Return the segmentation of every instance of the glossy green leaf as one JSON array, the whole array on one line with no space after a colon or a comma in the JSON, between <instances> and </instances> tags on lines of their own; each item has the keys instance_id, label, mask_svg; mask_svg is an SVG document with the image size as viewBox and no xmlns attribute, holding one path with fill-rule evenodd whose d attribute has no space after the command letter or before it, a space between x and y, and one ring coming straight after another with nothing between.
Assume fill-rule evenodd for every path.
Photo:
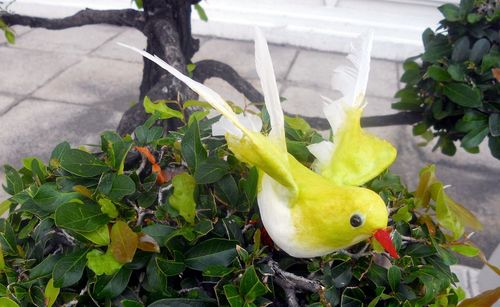
<instances>
[{"instance_id":1,"label":"glossy green leaf","mask_svg":"<svg viewBox=\"0 0 500 307\"><path fill-rule=\"evenodd\" d=\"M239 293L237 287L231 284L227 284L223 286L225 296L229 303L231 307L239 307L243 306L245 302L244 300Z\"/></svg>"},{"instance_id":2,"label":"glossy green leaf","mask_svg":"<svg viewBox=\"0 0 500 307\"><path fill-rule=\"evenodd\" d=\"M112 181L111 189L108 195L112 200L119 201L128 195L133 194L136 190L135 184L133 180L129 177L125 175L115 175Z\"/></svg>"},{"instance_id":3,"label":"glossy green leaf","mask_svg":"<svg viewBox=\"0 0 500 307\"><path fill-rule=\"evenodd\" d=\"M500 113L491 113L489 117L489 130L490 134L494 137L500 136Z\"/></svg>"},{"instance_id":4,"label":"glossy green leaf","mask_svg":"<svg viewBox=\"0 0 500 307\"><path fill-rule=\"evenodd\" d=\"M401 278L401 271L399 267L394 265L393 265L388 269L387 273L387 277L390 286L393 291L397 291L399 287Z\"/></svg>"},{"instance_id":5,"label":"glossy green leaf","mask_svg":"<svg viewBox=\"0 0 500 307\"><path fill-rule=\"evenodd\" d=\"M19 305L14 301L6 297L0 297L0 306L5 307L19 307Z\"/></svg>"},{"instance_id":6,"label":"glossy green leaf","mask_svg":"<svg viewBox=\"0 0 500 307\"><path fill-rule=\"evenodd\" d=\"M462 138L461 142L461 146L467 148L473 148L479 146L484 139L488 134L490 129L486 126L483 127L480 127L473 130L468 133Z\"/></svg>"},{"instance_id":7,"label":"glossy green leaf","mask_svg":"<svg viewBox=\"0 0 500 307\"><path fill-rule=\"evenodd\" d=\"M490 136L488 140L488 145L491 153L495 158L500 159L500 136L494 137Z\"/></svg>"},{"instance_id":8,"label":"glossy green leaf","mask_svg":"<svg viewBox=\"0 0 500 307\"><path fill-rule=\"evenodd\" d=\"M197 121L193 121L188 127L184 136L181 143L181 152L184 159L188 165L191 170L196 170L199 164L207 158L207 153L201 142L200 137L200 133L198 123Z\"/></svg>"},{"instance_id":9,"label":"glossy green leaf","mask_svg":"<svg viewBox=\"0 0 500 307\"><path fill-rule=\"evenodd\" d=\"M487 54L491 47L490 43L487 38L483 38L478 40L477 40L472 47L469 57L469 60L473 62L479 63L482 59L485 54Z\"/></svg>"},{"instance_id":10,"label":"glossy green leaf","mask_svg":"<svg viewBox=\"0 0 500 307\"><path fill-rule=\"evenodd\" d=\"M476 88L473 88L467 85L458 83L452 83L444 85L444 94L454 102L462 106L467 107L478 107L482 105L480 89Z\"/></svg>"},{"instance_id":11,"label":"glossy green leaf","mask_svg":"<svg viewBox=\"0 0 500 307\"><path fill-rule=\"evenodd\" d=\"M450 66L449 64L447 71L453 80L458 81L464 81L465 79L466 71L465 73L465 68L460 64L451 64Z\"/></svg>"},{"instance_id":12,"label":"glossy green leaf","mask_svg":"<svg viewBox=\"0 0 500 307\"><path fill-rule=\"evenodd\" d=\"M4 165L4 169L6 182L6 186L4 186L5 191L11 195L14 195L20 192L24 189L24 185L20 175L14 168L9 165Z\"/></svg>"},{"instance_id":13,"label":"glossy green leaf","mask_svg":"<svg viewBox=\"0 0 500 307\"><path fill-rule=\"evenodd\" d=\"M107 160L112 167L116 170L119 175L123 174L124 163L127 155L133 144L132 140L123 139L115 132L109 131L105 131L101 136L101 147L103 151L107 154Z\"/></svg>"},{"instance_id":14,"label":"glossy green leaf","mask_svg":"<svg viewBox=\"0 0 500 307\"><path fill-rule=\"evenodd\" d=\"M109 222L109 217L101 211L99 205L92 203L66 203L60 206L59 206L55 213L55 224L59 227L79 232L90 232L95 231Z\"/></svg>"},{"instance_id":15,"label":"glossy green leaf","mask_svg":"<svg viewBox=\"0 0 500 307\"><path fill-rule=\"evenodd\" d=\"M173 178L172 183L174 190L173 194L169 198L169 202L172 207L177 210L182 217L188 222L192 224L194 223L195 212L196 208L196 203L194 199L194 192L196 187L196 183L194 178L187 173L181 173Z\"/></svg>"},{"instance_id":16,"label":"glossy green leaf","mask_svg":"<svg viewBox=\"0 0 500 307\"><path fill-rule=\"evenodd\" d=\"M439 10L443 15L447 21L456 22L454 21L459 21L461 20L460 11L459 7L453 4L444 4L438 8Z\"/></svg>"},{"instance_id":17,"label":"glossy green leaf","mask_svg":"<svg viewBox=\"0 0 500 307\"><path fill-rule=\"evenodd\" d=\"M116 297L122 293L126 288L133 270L128 269L124 267L117 272L112 275L103 275L98 277L93 289L95 294L97 298L108 298L110 299Z\"/></svg>"},{"instance_id":18,"label":"glossy green leaf","mask_svg":"<svg viewBox=\"0 0 500 307\"><path fill-rule=\"evenodd\" d=\"M454 43L451 59L455 62L457 63L462 62L468 58L470 53L470 41L468 37L467 36L463 36Z\"/></svg>"},{"instance_id":19,"label":"glossy green leaf","mask_svg":"<svg viewBox=\"0 0 500 307\"><path fill-rule=\"evenodd\" d=\"M186 252L185 264L192 269L202 271L210 266L219 265L227 266L235 259L237 255L235 247L236 247L237 241L233 241L224 239L213 238L202 242L196 245Z\"/></svg>"},{"instance_id":20,"label":"glossy green leaf","mask_svg":"<svg viewBox=\"0 0 500 307\"><path fill-rule=\"evenodd\" d=\"M437 65L433 65L427 68L427 73L429 77L436 81L447 81L451 79L451 77L450 75L444 68Z\"/></svg>"},{"instance_id":21,"label":"glossy green leaf","mask_svg":"<svg viewBox=\"0 0 500 307\"><path fill-rule=\"evenodd\" d=\"M220 159L208 158L208 159L200 163L196 168L194 175L197 184L208 184L213 183L219 180L226 175L229 171L229 167L228 163Z\"/></svg>"},{"instance_id":22,"label":"glossy green leaf","mask_svg":"<svg viewBox=\"0 0 500 307\"><path fill-rule=\"evenodd\" d=\"M241 279L240 284L240 293L244 298L246 303L251 303L257 298L263 295L268 292L267 288L260 280L257 274L253 265L247 268Z\"/></svg>"},{"instance_id":23,"label":"glossy green leaf","mask_svg":"<svg viewBox=\"0 0 500 307\"><path fill-rule=\"evenodd\" d=\"M179 262L174 260L169 260L158 257L157 256L155 260L157 265L160 272L166 276L176 276L183 272L186 266L183 262Z\"/></svg>"},{"instance_id":24,"label":"glossy green leaf","mask_svg":"<svg viewBox=\"0 0 500 307\"><path fill-rule=\"evenodd\" d=\"M166 299L162 299L154 302L147 307L202 307L217 306L215 299L204 298L206 299L199 298L201 299L193 298L170 298Z\"/></svg>"},{"instance_id":25,"label":"glossy green leaf","mask_svg":"<svg viewBox=\"0 0 500 307\"><path fill-rule=\"evenodd\" d=\"M66 193L58 192L56 184L50 183L46 183L41 186L33 198L34 202L38 205L41 210L52 213L56 211L61 205L72 202L78 202L81 197L79 193L74 192Z\"/></svg>"},{"instance_id":26,"label":"glossy green leaf","mask_svg":"<svg viewBox=\"0 0 500 307\"><path fill-rule=\"evenodd\" d=\"M81 279L87 260L86 258L87 250L77 250L73 252L62 257L55 265L52 273L53 283L54 287L61 288L68 287L76 283Z\"/></svg>"},{"instance_id":27,"label":"glossy green leaf","mask_svg":"<svg viewBox=\"0 0 500 307\"><path fill-rule=\"evenodd\" d=\"M75 175L82 177L92 177L97 176L108 170L109 168L105 163L98 159L93 155L87 152L81 150L75 149L70 149L64 151L61 157L60 164L63 169Z\"/></svg>"}]
</instances>

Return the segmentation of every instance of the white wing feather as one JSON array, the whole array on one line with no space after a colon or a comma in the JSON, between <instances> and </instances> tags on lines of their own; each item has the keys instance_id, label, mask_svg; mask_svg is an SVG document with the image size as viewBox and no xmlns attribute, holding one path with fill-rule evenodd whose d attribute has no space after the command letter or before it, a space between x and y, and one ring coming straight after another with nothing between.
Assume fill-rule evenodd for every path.
<instances>
[{"instance_id":1,"label":"white wing feather","mask_svg":"<svg viewBox=\"0 0 500 307\"><path fill-rule=\"evenodd\" d=\"M255 28L255 60L257 72L259 76L264 95L266 107L270 117L271 127L270 136L278 140L283 149L286 150L286 146L284 126L284 115L281 106L279 94L274 71L270 54L267 42L262 32L259 28Z\"/></svg>"},{"instance_id":2,"label":"white wing feather","mask_svg":"<svg viewBox=\"0 0 500 307\"><path fill-rule=\"evenodd\" d=\"M152 61L173 75L202 97L213 107L223 115L245 134L250 135L250 133L245 126L240 123L236 115L231 108L221 96L211 89L200 83L195 81L183 74L167 63L155 55L154 56L145 51L136 48L122 43L117 44L130 49L140 54L146 58Z\"/></svg>"}]
</instances>

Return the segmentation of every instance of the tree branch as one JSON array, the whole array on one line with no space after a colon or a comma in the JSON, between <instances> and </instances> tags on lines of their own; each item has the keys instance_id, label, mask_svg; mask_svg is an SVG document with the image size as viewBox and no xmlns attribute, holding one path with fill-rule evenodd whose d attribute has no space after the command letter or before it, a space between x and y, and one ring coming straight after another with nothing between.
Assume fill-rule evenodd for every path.
<instances>
[{"instance_id":1,"label":"tree branch","mask_svg":"<svg viewBox=\"0 0 500 307\"><path fill-rule=\"evenodd\" d=\"M113 10L101 10L85 9L65 18L53 19L20 15L16 14L7 14L0 16L8 26L16 25L20 25L32 27L37 27L55 30L63 29L80 26L94 24L109 24L119 26L126 26L135 28L141 31L144 27L145 23L145 19L143 13L133 9Z\"/></svg>"},{"instance_id":2,"label":"tree branch","mask_svg":"<svg viewBox=\"0 0 500 307\"><path fill-rule=\"evenodd\" d=\"M201 83L202 83L208 79L214 77L219 78L229 83L234 88L245 96L250 102L260 102L264 101L262 94L254 88L252 84L240 76L230 65L214 60L203 60L195 63L196 67L193 73L193 79Z\"/></svg>"}]
</instances>

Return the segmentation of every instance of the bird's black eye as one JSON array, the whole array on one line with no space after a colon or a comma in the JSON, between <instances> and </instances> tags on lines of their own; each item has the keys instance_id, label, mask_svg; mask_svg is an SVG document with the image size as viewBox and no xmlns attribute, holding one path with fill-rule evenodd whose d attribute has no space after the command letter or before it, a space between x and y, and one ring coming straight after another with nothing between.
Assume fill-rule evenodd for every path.
<instances>
[{"instance_id":1,"label":"bird's black eye","mask_svg":"<svg viewBox=\"0 0 500 307\"><path fill-rule=\"evenodd\" d=\"M355 214L351 216L350 220L350 224L354 227L358 227L362 225L363 224L363 220L361 216L357 214Z\"/></svg>"}]
</instances>

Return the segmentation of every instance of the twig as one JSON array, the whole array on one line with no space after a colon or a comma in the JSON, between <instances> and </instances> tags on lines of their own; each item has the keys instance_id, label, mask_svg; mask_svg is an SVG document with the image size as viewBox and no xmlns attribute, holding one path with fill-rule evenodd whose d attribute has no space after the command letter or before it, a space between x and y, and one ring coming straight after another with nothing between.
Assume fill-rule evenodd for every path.
<instances>
[{"instance_id":1,"label":"twig","mask_svg":"<svg viewBox=\"0 0 500 307\"><path fill-rule=\"evenodd\" d=\"M61 306L66 307L76 306L78 303L78 299L76 298L71 301ZM87 284L80 292L78 296L79 297L83 296L88 289Z\"/></svg>"},{"instance_id":2,"label":"twig","mask_svg":"<svg viewBox=\"0 0 500 307\"><path fill-rule=\"evenodd\" d=\"M85 9L71 16L58 19L51 19L13 14L6 14L1 17L8 26L17 25L22 25L32 27L37 27L55 30L65 29L80 26L94 24L109 24L119 26L126 26L135 28L142 31L145 25L144 13L133 9L113 10L101 10Z\"/></svg>"},{"instance_id":3,"label":"twig","mask_svg":"<svg viewBox=\"0 0 500 307\"><path fill-rule=\"evenodd\" d=\"M319 292L323 290L323 286L317 281L308 279L283 270L279 267L278 263L273 260L269 260L268 263L269 267L273 270L275 277L285 280L293 285L294 288L297 288L312 292Z\"/></svg>"},{"instance_id":4,"label":"twig","mask_svg":"<svg viewBox=\"0 0 500 307\"><path fill-rule=\"evenodd\" d=\"M358 259L362 257L371 255L373 253L369 252L366 252L366 250L369 246L370 244L366 243L361 250L355 253L351 253L346 250L339 250L339 252L344 254L354 259Z\"/></svg>"},{"instance_id":5,"label":"twig","mask_svg":"<svg viewBox=\"0 0 500 307\"><path fill-rule=\"evenodd\" d=\"M194 287L190 288L187 288L181 289L177 291L179 295L180 294L186 293L194 290L200 290L203 288L199 287Z\"/></svg>"},{"instance_id":6,"label":"twig","mask_svg":"<svg viewBox=\"0 0 500 307\"><path fill-rule=\"evenodd\" d=\"M275 282L284 290L286 298L287 303L289 307L299 307L299 305L295 292L295 290L292 283L280 278L275 278Z\"/></svg>"},{"instance_id":7,"label":"twig","mask_svg":"<svg viewBox=\"0 0 500 307\"><path fill-rule=\"evenodd\" d=\"M238 74L230 65L214 60L203 60L195 63L196 67L193 73L193 79L201 83L202 83L208 79L214 77L219 78L229 83L234 88L245 96L250 102L263 102L264 99L261 93L253 87L253 85Z\"/></svg>"},{"instance_id":8,"label":"twig","mask_svg":"<svg viewBox=\"0 0 500 307\"><path fill-rule=\"evenodd\" d=\"M400 236L403 241L405 241L417 243L425 243L426 241L421 239L417 239L412 237L401 235Z\"/></svg>"},{"instance_id":9,"label":"twig","mask_svg":"<svg viewBox=\"0 0 500 307\"><path fill-rule=\"evenodd\" d=\"M161 186L158 192L158 205L161 205L163 202L163 195L166 191L170 190L173 186L174 185L170 184L169 185L162 187Z\"/></svg>"}]
</instances>

